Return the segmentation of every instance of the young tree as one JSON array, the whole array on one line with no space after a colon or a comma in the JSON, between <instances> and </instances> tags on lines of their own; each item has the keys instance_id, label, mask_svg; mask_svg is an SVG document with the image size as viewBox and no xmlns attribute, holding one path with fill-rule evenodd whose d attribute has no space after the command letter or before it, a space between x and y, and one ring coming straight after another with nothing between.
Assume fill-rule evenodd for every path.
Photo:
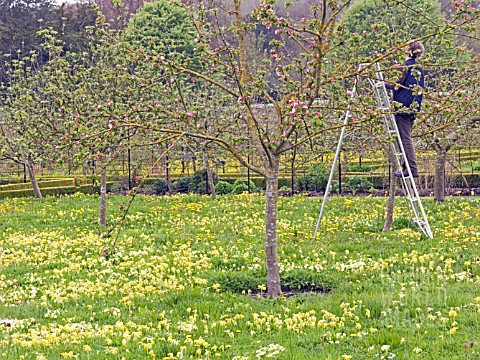
<instances>
[{"instance_id":1,"label":"young tree","mask_svg":"<svg viewBox=\"0 0 480 360\"><path fill-rule=\"evenodd\" d=\"M135 143L140 131L137 129L123 128L118 131L113 131L118 115L128 116L128 109L134 107L135 100L130 101L131 93L130 87L135 85L135 76L131 73L127 59L128 53L124 54L113 44L99 42L98 38L92 37L88 51L57 58L51 61L56 63L62 73L51 79L54 84L59 107L63 110L54 114L62 132L61 140L59 161L63 162L72 161L80 163L95 163L96 167L100 168L100 203L99 222L100 226L106 226L107 210L106 192L108 166L120 155L121 151L130 147ZM101 26L105 18L100 17L97 21L98 27L95 31L102 32ZM113 36L115 31L108 31L105 36ZM70 153L76 154L72 160Z\"/></svg>"},{"instance_id":2,"label":"young tree","mask_svg":"<svg viewBox=\"0 0 480 360\"><path fill-rule=\"evenodd\" d=\"M142 49L144 53L151 57L161 54L166 58L177 62L181 62L185 61L191 63L192 69L201 70L200 59L196 54L194 50L196 45L194 35L195 29L188 16L189 9L179 5L175 2L163 0L158 0L151 3L146 3L136 14L132 16L126 29L125 37L130 46L137 49ZM212 145L212 141L203 141L201 145L203 161L206 170L210 193L215 200L216 197L215 190L209 157L209 152ZM209 120L205 119L204 129L208 132L210 127ZM202 83L198 82L193 87L199 89Z\"/></svg>"},{"instance_id":3,"label":"young tree","mask_svg":"<svg viewBox=\"0 0 480 360\"><path fill-rule=\"evenodd\" d=\"M24 165L28 173L35 197L41 199L42 195L36 179L34 165L42 162L52 160L56 141L56 127L50 114L55 111L55 105L48 88L48 76L37 68L36 54L32 52L31 56L18 60L12 60L12 65L7 72L9 86L1 85L0 90L0 156L16 163Z\"/></svg>"},{"instance_id":4,"label":"young tree","mask_svg":"<svg viewBox=\"0 0 480 360\"><path fill-rule=\"evenodd\" d=\"M445 197L445 173L448 152L459 142L464 142L471 137L471 131L472 120L478 116L479 102L479 81L478 76L480 57L476 55L469 64L464 64L464 68L448 69L439 78L434 90L427 94L428 98L424 112L419 121L417 135L429 146L435 150L436 158L434 169L434 202L443 202Z\"/></svg>"}]
</instances>

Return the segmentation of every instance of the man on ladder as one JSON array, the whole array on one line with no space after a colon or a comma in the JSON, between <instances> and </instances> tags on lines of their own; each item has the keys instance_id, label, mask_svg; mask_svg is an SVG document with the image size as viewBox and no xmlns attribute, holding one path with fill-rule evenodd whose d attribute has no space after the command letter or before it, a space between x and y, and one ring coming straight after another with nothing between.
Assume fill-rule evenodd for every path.
<instances>
[{"instance_id":1,"label":"man on ladder","mask_svg":"<svg viewBox=\"0 0 480 360\"><path fill-rule=\"evenodd\" d=\"M422 93L424 86L424 72L422 68L417 65L416 59L420 58L424 52L424 48L421 42L415 41L410 44L408 50L408 58L398 67L401 71L400 79L394 84L386 82L384 87L393 90L393 104L395 108L395 120L408 163L413 177L418 177L418 170L416 162L416 157L411 136L412 127L415 121L415 113L420 111L422 100ZM405 162L402 165L402 170L394 173L395 177L409 177Z\"/></svg>"},{"instance_id":2,"label":"man on ladder","mask_svg":"<svg viewBox=\"0 0 480 360\"><path fill-rule=\"evenodd\" d=\"M366 68L376 69L371 76L365 77L374 89L378 108L385 112L382 115L389 136L396 136L397 141L391 143L392 150L397 160L397 166L402 166L403 170L393 174L401 179L406 198L410 204L413 216L412 220L419 226L422 232L430 238L434 238L413 178L418 177L418 170L416 164L415 153L411 136L411 132L415 118L415 113L420 110L424 80L424 71L417 65L416 61L424 52L423 44L416 41L410 44L408 58L401 66L402 76L395 84L389 84L384 80L382 71L379 63L371 64L367 63L359 65L359 72ZM339 157L342 143L350 116L350 108L344 115L344 120L342 129L328 180L314 234L314 238L316 238L323 215L327 199L332 182L334 170ZM391 111L391 103L387 91L387 85L394 90L394 115ZM357 89L357 76L349 98L354 99Z\"/></svg>"}]
</instances>

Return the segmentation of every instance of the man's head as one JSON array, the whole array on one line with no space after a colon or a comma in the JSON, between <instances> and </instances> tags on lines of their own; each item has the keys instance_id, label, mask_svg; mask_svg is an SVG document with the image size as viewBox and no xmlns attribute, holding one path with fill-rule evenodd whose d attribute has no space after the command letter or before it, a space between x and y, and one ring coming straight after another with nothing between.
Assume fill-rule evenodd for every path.
<instances>
[{"instance_id":1,"label":"man's head","mask_svg":"<svg viewBox=\"0 0 480 360\"><path fill-rule=\"evenodd\" d=\"M409 46L409 56L413 58L420 58L424 53L424 48L423 44L419 41L413 41Z\"/></svg>"}]
</instances>

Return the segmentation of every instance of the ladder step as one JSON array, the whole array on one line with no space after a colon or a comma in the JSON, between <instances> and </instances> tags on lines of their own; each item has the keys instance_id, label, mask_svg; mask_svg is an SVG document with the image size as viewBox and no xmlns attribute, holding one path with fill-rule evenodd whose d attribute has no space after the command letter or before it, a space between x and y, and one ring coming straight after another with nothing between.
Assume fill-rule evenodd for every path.
<instances>
[{"instance_id":1,"label":"ladder step","mask_svg":"<svg viewBox=\"0 0 480 360\"><path fill-rule=\"evenodd\" d=\"M418 201L420 200L416 197L408 196L406 196L407 199L412 202Z\"/></svg>"},{"instance_id":2,"label":"ladder step","mask_svg":"<svg viewBox=\"0 0 480 360\"><path fill-rule=\"evenodd\" d=\"M416 223L420 226L424 225L428 225L427 224L425 221L418 219L413 218L412 221Z\"/></svg>"}]
</instances>

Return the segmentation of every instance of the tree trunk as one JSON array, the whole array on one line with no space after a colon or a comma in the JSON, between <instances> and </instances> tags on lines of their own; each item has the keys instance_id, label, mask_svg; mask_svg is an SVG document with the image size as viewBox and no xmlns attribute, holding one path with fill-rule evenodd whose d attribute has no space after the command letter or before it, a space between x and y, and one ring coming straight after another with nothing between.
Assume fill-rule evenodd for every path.
<instances>
[{"instance_id":1,"label":"tree trunk","mask_svg":"<svg viewBox=\"0 0 480 360\"><path fill-rule=\"evenodd\" d=\"M396 186L396 179L394 175L395 169L394 165L396 162L395 156L392 149L390 145L387 152L389 157L390 168L389 175L389 191L387 203L387 210L385 218L385 222L383 228L383 232L389 231L393 223L394 207L395 196Z\"/></svg>"},{"instance_id":2,"label":"tree trunk","mask_svg":"<svg viewBox=\"0 0 480 360\"><path fill-rule=\"evenodd\" d=\"M204 158L204 165L206 170L208 185L212 199L212 200L216 200L216 194L214 180L212 172L210 166L210 164L208 156L208 153L205 149Z\"/></svg>"},{"instance_id":3,"label":"tree trunk","mask_svg":"<svg viewBox=\"0 0 480 360\"><path fill-rule=\"evenodd\" d=\"M267 296L270 298L276 298L282 294L280 280L278 254L277 247L277 213L278 191L278 174L279 158L271 156L274 163L267 173L266 182L266 244L265 249L266 253L267 273Z\"/></svg>"},{"instance_id":4,"label":"tree trunk","mask_svg":"<svg viewBox=\"0 0 480 360\"><path fill-rule=\"evenodd\" d=\"M33 167L33 163L31 160L27 160L29 161L25 164L28 171L29 176L32 187L34 194L35 198L39 198L39 199L43 197L41 193L41 191L38 185L38 183L36 179Z\"/></svg>"},{"instance_id":5,"label":"tree trunk","mask_svg":"<svg viewBox=\"0 0 480 360\"><path fill-rule=\"evenodd\" d=\"M100 225L105 227L106 225L106 211L107 207L106 192L106 187L107 179L106 170L103 170L100 176L100 212L99 221Z\"/></svg>"},{"instance_id":6,"label":"tree trunk","mask_svg":"<svg viewBox=\"0 0 480 360\"><path fill-rule=\"evenodd\" d=\"M445 149L438 146L436 149L436 160L435 164L434 185L434 202L443 202L445 198L445 173L447 153Z\"/></svg>"}]
</instances>

